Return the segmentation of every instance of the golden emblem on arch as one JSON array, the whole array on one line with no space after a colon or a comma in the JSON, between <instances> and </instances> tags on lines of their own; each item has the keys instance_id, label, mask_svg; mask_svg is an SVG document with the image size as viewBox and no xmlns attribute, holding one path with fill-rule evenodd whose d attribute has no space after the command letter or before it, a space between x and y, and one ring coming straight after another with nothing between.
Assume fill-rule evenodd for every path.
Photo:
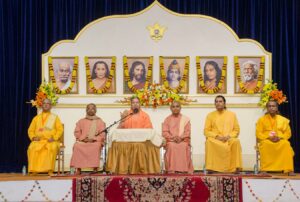
<instances>
[{"instance_id":1,"label":"golden emblem on arch","mask_svg":"<svg viewBox=\"0 0 300 202\"><path fill-rule=\"evenodd\" d=\"M167 28L162 26L157 23L156 23L152 26L147 26L147 30L148 29L150 33L150 37L155 41L158 42L156 41L161 40Z\"/></svg>"}]
</instances>

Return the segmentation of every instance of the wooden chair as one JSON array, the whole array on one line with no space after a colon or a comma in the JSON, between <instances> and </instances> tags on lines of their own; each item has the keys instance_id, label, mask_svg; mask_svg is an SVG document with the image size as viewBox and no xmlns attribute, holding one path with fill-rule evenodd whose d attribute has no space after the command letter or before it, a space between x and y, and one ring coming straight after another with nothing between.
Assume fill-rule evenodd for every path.
<instances>
[{"instance_id":1,"label":"wooden chair","mask_svg":"<svg viewBox=\"0 0 300 202\"><path fill-rule=\"evenodd\" d=\"M257 138L256 139L256 143L254 147L254 148L256 152L256 164L254 166L254 172L255 172L255 166L257 170L256 171L259 172L260 172L260 159L259 146L259 142Z\"/></svg>"},{"instance_id":2,"label":"wooden chair","mask_svg":"<svg viewBox=\"0 0 300 202\"><path fill-rule=\"evenodd\" d=\"M58 151L56 159L58 162L57 174L60 175L60 174L64 174L64 151L65 147L64 142L64 131L60 139L59 140L60 144L59 151ZM63 127L64 129L64 124Z\"/></svg>"}]
</instances>

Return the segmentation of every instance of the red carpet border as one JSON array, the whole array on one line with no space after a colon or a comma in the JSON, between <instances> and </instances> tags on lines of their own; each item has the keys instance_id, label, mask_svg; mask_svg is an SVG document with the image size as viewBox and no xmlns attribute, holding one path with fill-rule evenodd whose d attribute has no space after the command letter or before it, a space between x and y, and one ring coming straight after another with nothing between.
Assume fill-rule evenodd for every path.
<instances>
[{"instance_id":1,"label":"red carpet border","mask_svg":"<svg viewBox=\"0 0 300 202\"><path fill-rule=\"evenodd\" d=\"M80 202L119 201L117 202L128 201L192 201L190 202L197 201L219 201L242 201L242 183L240 177L220 176L198 176L194 175L176 176L166 176L162 175L158 176L127 176L90 176L73 179L73 201Z\"/></svg>"}]
</instances>

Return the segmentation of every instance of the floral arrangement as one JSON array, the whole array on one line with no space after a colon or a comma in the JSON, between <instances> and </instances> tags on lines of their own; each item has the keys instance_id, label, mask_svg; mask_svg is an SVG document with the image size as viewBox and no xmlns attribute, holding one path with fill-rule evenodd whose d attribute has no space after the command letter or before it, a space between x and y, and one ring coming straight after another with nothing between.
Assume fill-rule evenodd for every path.
<instances>
[{"instance_id":1,"label":"floral arrangement","mask_svg":"<svg viewBox=\"0 0 300 202\"><path fill-rule=\"evenodd\" d=\"M261 97L259 104L261 106L265 108L268 101L271 100L275 100L279 105L283 103L287 103L287 98L285 94L277 88L277 83L273 83L273 81L271 80L266 84L265 84L262 90Z\"/></svg>"},{"instance_id":2,"label":"floral arrangement","mask_svg":"<svg viewBox=\"0 0 300 202\"><path fill-rule=\"evenodd\" d=\"M56 105L57 102L59 97L56 94L55 88L54 87L52 83L48 83L44 81L39 87L37 90L35 100L31 100L30 103L31 103L33 107L37 107L38 108L42 106L42 104L43 100L47 98L48 99L52 102L51 103L53 106Z\"/></svg>"},{"instance_id":3,"label":"floral arrangement","mask_svg":"<svg viewBox=\"0 0 300 202\"><path fill-rule=\"evenodd\" d=\"M147 88L147 86L144 88L136 91L135 95L134 95L130 97L123 98L125 99L118 102L130 104L131 97L138 97L142 106L157 108L159 106L166 105L170 105L174 100L177 101L181 102L183 104L187 104L191 102L195 102L196 101L192 100L185 96L180 95L162 85L155 83L152 84L150 84Z\"/></svg>"}]
</instances>

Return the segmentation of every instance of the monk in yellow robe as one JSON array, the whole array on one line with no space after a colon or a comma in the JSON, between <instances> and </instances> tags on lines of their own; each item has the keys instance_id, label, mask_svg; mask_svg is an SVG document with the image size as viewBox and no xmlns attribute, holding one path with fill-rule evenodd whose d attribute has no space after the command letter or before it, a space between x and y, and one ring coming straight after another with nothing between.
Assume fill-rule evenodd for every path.
<instances>
[{"instance_id":1,"label":"monk in yellow robe","mask_svg":"<svg viewBox=\"0 0 300 202\"><path fill-rule=\"evenodd\" d=\"M175 100L171 105L170 110L171 108L172 114L166 118L163 124L162 129L163 136L166 140L166 144L165 147L166 151L165 156L165 168L168 173L183 172L192 174L194 170L191 158L191 149L190 142L191 128L190 119L180 113L181 109L181 104Z\"/></svg>"},{"instance_id":2,"label":"monk in yellow robe","mask_svg":"<svg viewBox=\"0 0 300 202\"><path fill-rule=\"evenodd\" d=\"M131 128L153 128L149 115L140 108L140 102L138 98L136 97L135 97L131 99L131 108L130 110L126 110L122 113L121 114L121 118L125 118L124 119L119 125L119 128L124 128L122 129Z\"/></svg>"},{"instance_id":3,"label":"monk in yellow robe","mask_svg":"<svg viewBox=\"0 0 300 202\"><path fill-rule=\"evenodd\" d=\"M61 122L57 115L50 113L51 107L51 101L48 99L44 99L42 106L42 113L34 117L32 121L28 130L28 134L31 141L27 151L28 155L28 172L33 173L44 172L48 172L48 174L52 174L54 170L57 153L60 145L59 140L63 132L63 127Z\"/></svg>"},{"instance_id":4,"label":"monk in yellow robe","mask_svg":"<svg viewBox=\"0 0 300 202\"><path fill-rule=\"evenodd\" d=\"M206 137L205 159L206 167L207 171L228 172L239 172L242 167L241 148L240 142L237 138L239 134L239 125L235 113L231 112L226 109L226 101L224 97L219 94L215 99L215 105L217 110L212 112L207 115L205 124L204 133Z\"/></svg>"},{"instance_id":5,"label":"monk in yellow robe","mask_svg":"<svg viewBox=\"0 0 300 202\"><path fill-rule=\"evenodd\" d=\"M260 171L282 171L290 175L294 175L293 158L294 152L288 140L291 136L291 131L288 119L278 114L278 103L272 100L267 103L267 114L261 117L258 121L256 127L256 136L259 143L258 147L260 155Z\"/></svg>"}]
</instances>

